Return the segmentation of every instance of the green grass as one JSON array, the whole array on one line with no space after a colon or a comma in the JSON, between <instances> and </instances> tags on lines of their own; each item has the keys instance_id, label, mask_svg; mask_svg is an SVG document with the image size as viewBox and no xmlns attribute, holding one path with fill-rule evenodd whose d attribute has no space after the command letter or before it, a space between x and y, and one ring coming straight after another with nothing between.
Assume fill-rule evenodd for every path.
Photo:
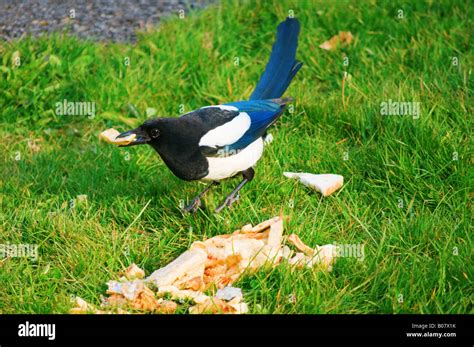
<instances>
[{"instance_id":1,"label":"green grass","mask_svg":"<svg viewBox=\"0 0 474 347\"><path fill-rule=\"evenodd\" d=\"M109 279L134 261L148 273L174 259L196 240L231 231L247 223L257 223L282 212L289 216L285 232L297 234L308 244L365 244L365 259L340 258L331 273L306 270L292 272L284 265L243 278L239 283L252 313L473 313L472 201L472 74L473 54L472 45L473 7L466 1L292 1L225 2L181 19L169 18L154 31L141 33L137 44L103 44L84 41L62 34L40 39L28 38L0 45L0 207L0 242L39 244L39 259L11 258L0 260L0 313L64 313L71 308L70 295L78 295L97 305ZM155 108L159 116L178 116L181 105L187 111L203 106L248 98L268 59L278 22L284 19L291 8L302 24L298 57L305 64L286 94L296 97L294 114L287 112L271 130L274 139L256 168L256 179L242 191L240 203L216 216L212 210L237 183L235 179L220 185L205 198L207 209L194 216L180 214L180 199L190 199L203 186L177 180L149 147L118 148L98 142L97 134L110 126L124 131L146 120L146 108ZM345 178L344 189L325 199L282 175L283 170L342 174ZM389 99L421 102L422 117L380 115L380 103ZM55 103L63 100L96 102L96 117L55 115ZM344 29L355 35L353 44L328 53L317 46ZM80 194L87 194L88 202L69 203ZM346 82L342 99L342 81L344 70L352 77ZM21 66L11 64L16 51L20 54ZM34 151L30 141L36 140L40 151ZM343 56L349 56L349 66L343 66ZM399 8L404 10L404 19L397 18ZM131 113L129 104L135 105L138 114ZM452 57L458 57L459 66L452 65ZM123 63L129 57L130 67Z\"/></svg>"}]
</instances>

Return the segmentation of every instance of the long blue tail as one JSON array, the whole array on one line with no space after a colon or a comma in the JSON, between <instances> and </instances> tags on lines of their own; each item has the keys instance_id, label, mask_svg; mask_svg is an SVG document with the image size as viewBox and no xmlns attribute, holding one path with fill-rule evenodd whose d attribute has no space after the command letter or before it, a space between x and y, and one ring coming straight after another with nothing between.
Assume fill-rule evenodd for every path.
<instances>
[{"instance_id":1,"label":"long blue tail","mask_svg":"<svg viewBox=\"0 0 474 347\"><path fill-rule=\"evenodd\" d=\"M276 40L273 46L271 55L264 72L261 77L255 89L249 100L258 100L280 98L286 90L292 80L303 64L295 59L299 33L300 29L300 25L297 19L293 18L288 18L280 23L277 29L277 35Z\"/></svg>"}]
</instances>

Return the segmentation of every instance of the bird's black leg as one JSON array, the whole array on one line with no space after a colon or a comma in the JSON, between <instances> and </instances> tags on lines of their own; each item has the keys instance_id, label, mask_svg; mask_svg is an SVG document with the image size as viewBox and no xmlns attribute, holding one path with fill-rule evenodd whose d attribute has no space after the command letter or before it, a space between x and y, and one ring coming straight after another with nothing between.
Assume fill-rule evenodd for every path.
<instances>
[{"instance_id":1,"label":"bird's black leg","mask_svg":"<svg viewBox=\"0 0 474 347\"><path fill-rule=\"evenodd\" d=\"M215 181L213 181L199 194L185 207L183 209L184 211L189 212L196 212L201 205L201 201L200 198L213 186L219 184L219 182Z\"/></svg>"},{"instance_id":2,"label":"bird's black leg","mask_svg":"<svg viewBox=\"0 0 474 347\"><path fill-rule=\"evenodd\" d=\"M227 196L222 204L216 208L215 212L218 213L226 206L230 207L233 203L239 199L239 192L245 184L249 182L253 179L255 172L252 167L242 172L243 179L242 180L232 192Z\"/></svg>"}]
</instances>

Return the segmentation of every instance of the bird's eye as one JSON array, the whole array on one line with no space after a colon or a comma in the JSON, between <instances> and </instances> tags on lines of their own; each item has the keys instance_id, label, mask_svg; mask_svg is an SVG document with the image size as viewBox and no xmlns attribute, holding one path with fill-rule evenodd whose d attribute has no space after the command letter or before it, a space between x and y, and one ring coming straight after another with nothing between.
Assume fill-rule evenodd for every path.
<instances>
[{"instance_id":1,"label":"bird's eye","mask_svg":"<svg viewBox=\"0 0 474 347\"><path fill-rule=\"evenodd\" d=\"M152 138L156 138L158 137L160 133L158 129L152 129L150 133L150 134Z\"/></svg>"}]
</instances>

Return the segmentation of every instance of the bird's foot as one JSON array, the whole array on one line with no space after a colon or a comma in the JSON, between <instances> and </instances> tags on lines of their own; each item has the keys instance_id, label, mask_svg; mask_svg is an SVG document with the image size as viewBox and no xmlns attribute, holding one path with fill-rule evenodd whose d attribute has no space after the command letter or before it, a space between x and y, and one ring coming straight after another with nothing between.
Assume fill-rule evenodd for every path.
<instances>
[{"instance_id":1,"label":"bird's foot","mask_svg":"<svg viewBox=\"0 0 474 347\"><path fill-rule=\"evenodd\" d=\"M239 195L237 192L236 194L232 194L228 195L223 203L215 209L215 213L218 213L227 206L228 207L230 208L232 204L238 200L239 200Z\"/></svg>"},{"instance_id":2,"label":"bird's foot","mask_svg":"<svg viewBox=\"0 0 474 347\"><path fill-rule=\"evenodd\" d=\"M190 204L189 204L183 208L183 211L191 213L195 213L202 205L201 201L199 197L197 197L193 199Z\"/></svg>"}]
</instances>

